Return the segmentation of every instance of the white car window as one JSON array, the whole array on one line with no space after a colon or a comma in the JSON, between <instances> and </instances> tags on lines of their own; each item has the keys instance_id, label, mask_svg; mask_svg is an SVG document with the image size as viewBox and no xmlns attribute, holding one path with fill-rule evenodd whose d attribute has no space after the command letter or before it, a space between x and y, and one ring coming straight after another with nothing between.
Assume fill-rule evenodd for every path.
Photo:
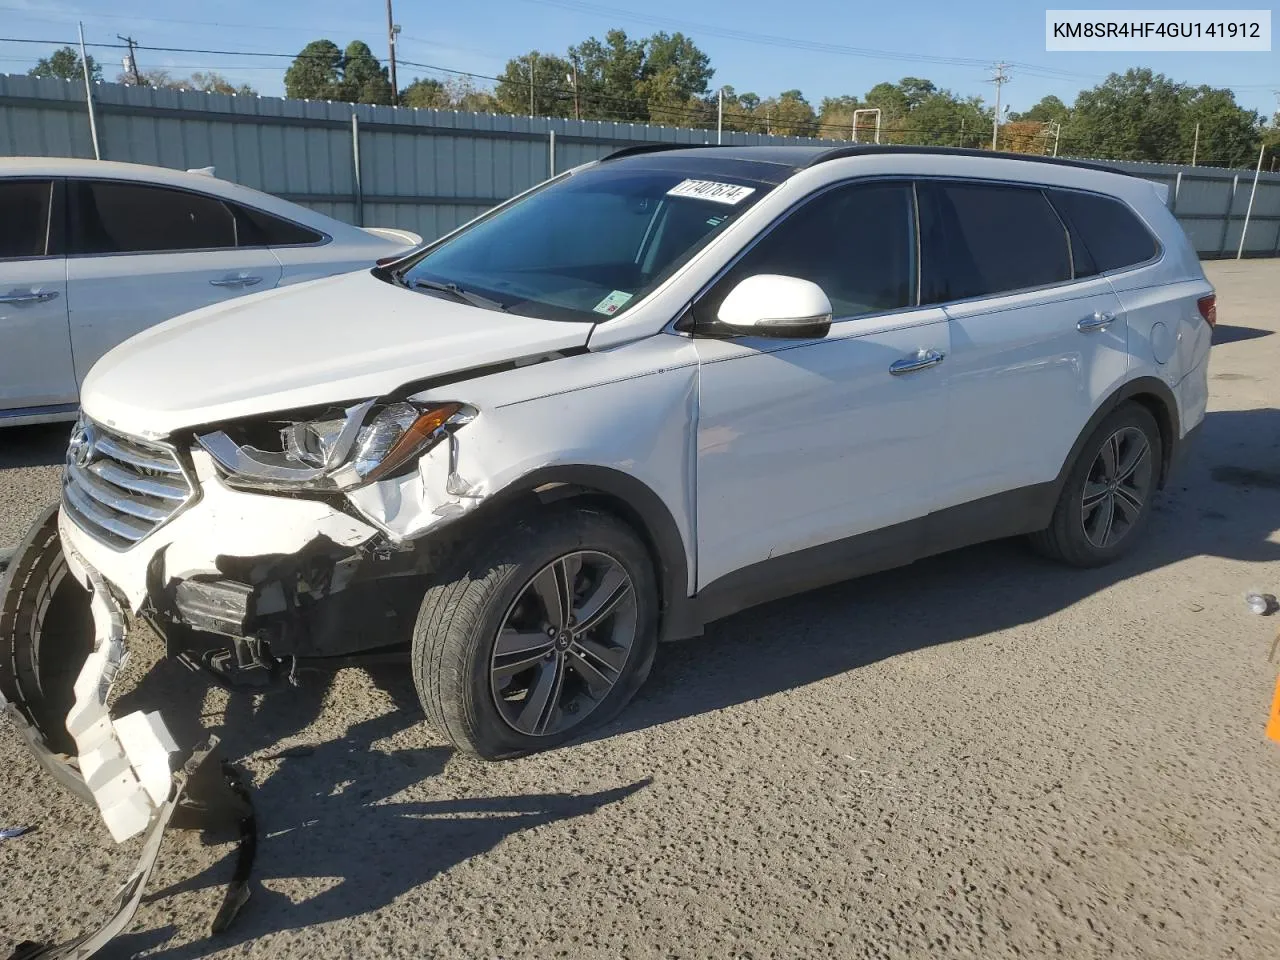
<instances>
[{"instance_id":1,"label":"white car window","mask_svg":"<svg viewBox=\"0 0 1280 960\"><path fill-rule=\"evenodd\" d=\"M0 234L0 258L17 258L46 255L49 230L49 215L52 185L51 180L15 180L0 182Z\"/></svg>"}]
</instances>

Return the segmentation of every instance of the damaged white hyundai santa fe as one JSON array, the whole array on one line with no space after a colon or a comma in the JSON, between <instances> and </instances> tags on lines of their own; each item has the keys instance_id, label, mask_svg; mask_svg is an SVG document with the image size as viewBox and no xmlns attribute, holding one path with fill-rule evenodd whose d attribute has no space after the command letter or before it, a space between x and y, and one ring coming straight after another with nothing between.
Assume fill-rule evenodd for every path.
<instances>
[{"instance_id":1,"label":"damaged white hyundai santa fe","mask_svg":"<svg viewBox=\"0 0 1280 960\"><path fill-rule=\"evenodd\" d=\"M62 501L35 524L9 569L0 615L0 691L31 745L63 782L96 800L118 838L140 831L165 795L176 745L156 713L111 719L105 700L135 622L148 620L177 654L235 686L288 675L317 659L405 650L429 721L458 748L491 759L554 746L616 715L647 678L658 641L697 635L706 622L767 600L988 539L1027 534L1041 551L1075 566L1105 564L1134 546L1173 464L1204 415L1215 295L1158 185L1095 165L940 149L857 147L633 148L561 174L393 264L235 300L177 317L114 348L88 374L67 458Z\"/></svg>"}]
</instances>

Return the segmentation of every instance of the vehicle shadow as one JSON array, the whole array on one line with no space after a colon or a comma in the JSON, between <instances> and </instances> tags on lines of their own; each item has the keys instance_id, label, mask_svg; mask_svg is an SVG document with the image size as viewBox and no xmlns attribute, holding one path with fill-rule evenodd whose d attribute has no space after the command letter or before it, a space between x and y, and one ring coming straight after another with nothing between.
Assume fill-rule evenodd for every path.
<instances>
[{"instance_id":1,"label":"vehicle shadow","mask_svg":"<svg viewBox=\"0 0 1280 960\"><path fill-rule=\"evenodd\" d=\"M54 423L0 428L0 469L61 465L64 460L72 423Z\"/></svg>"},{"instance_id":2,"label":"vehicle shadow","mask_svg":"<svg viewBox=\"0 0 1280 960\"><path fill-rule=\"evenodd\" d=\"M1250 340L1271 335L1274 331L1266 329L1227 325L1216 325L1213 331L1212 338L1212 344L1217 345Z\"/></svg>"},{"instance_id":3,"label":"vehicle shadow","mask_svg":"<svg viewBox=\"0 0 1280 960\"><path fill-rule=\"evenodd\" d=\"M187 960L255 941L261 937L360 915L383 907L454 866L487 851L514 833L560 820L583 816L645 788L649 779L589 794L547 793L417 801L397 798L401 793L442 772L453 750L442 745L388 749L383 742L422 722L422 714L404 670L381 666L367 671L377 687L390 694L399 708L353 724L338 736L317 745L284 748L265 757L279 763L251 792L258 821L258 840L249 901L230 929L221 935L155 952L166 937L147 930L117 938L107 956L129 957L146 948L149 956ZM200 704L208 682L195 673L188 685L173 686L178 677L163 660L116 706L120 713L142 705L161 710L180 741L201 728L218 734L236 756L275 747L307 726L322 710L334 684L331 677L313 676L300 689L262 697L233 695L221 724L206 724L198 709L175 710L181 703ZM190 878L147 894L145 903L228 883L234 854L228 854ZM275 888L277 881L289 881L290 893L304 891L301 902ZM202 843L219 843L229 838L218 833L201 835Z\"/></svg>"},{"instance_id":4,"label":"vehicle shadow","mask_svg":"<svg viewBox=\"0 0 1280 960\"><path fill-rule=\"evenodd\" d=\"M625 712L589 739L601 739L746 702L819 681L911 650L955 642L1037 621L1131 577L1201 555L1253 562L1280 561L1280 544L1267 539L1280 525L1280 409L1208 413L1197 441L1161 496L1143 542L1127 557L1112 566L1089 570L1070 569L1034 555L1021 539L984 544L757 607L708 626L702 637L662 646L648 683Z\"/></svg>"}]
</instances>

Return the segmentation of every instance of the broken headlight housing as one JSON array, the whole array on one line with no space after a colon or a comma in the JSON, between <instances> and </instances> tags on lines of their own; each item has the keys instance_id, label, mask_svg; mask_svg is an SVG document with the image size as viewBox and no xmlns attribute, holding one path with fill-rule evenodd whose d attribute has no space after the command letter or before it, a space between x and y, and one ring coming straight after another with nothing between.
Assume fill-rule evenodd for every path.
<instances>
[{"instance_id":1,"label":"broken headlight housing","mask_svg":"<svg viewBox=\"0 0 1280 960\"><path fill-rule=\"evenodd\" d=\"M196 437L198 444L214 458L229 486L264 490L342 492L395 476L462 424L474 418L476 410L460 403L403 401L383 402L371 400L310 419L271 419L228 426Z\"/></svg>"}]
</instances>

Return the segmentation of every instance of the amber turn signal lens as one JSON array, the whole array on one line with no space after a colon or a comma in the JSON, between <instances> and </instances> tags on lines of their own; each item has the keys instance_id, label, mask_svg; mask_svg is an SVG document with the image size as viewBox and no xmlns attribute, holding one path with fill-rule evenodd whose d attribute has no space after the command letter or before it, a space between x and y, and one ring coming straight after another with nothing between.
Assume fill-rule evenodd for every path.
<instances>
[{"instance_id":1,"label":"amber turn signal lens","mask_svg":"<svg viewBox=\"0 0 1280 960\"><path fill-rule=\"evenodd\" d=\"M407 461L430 445L434 434L440 427L460 410L462 405L457 403L451 403L429 409L410 425L392 447L380 464L365 477L365 482L374 482L395 471Z\"/></svg>"}]
</instances>

